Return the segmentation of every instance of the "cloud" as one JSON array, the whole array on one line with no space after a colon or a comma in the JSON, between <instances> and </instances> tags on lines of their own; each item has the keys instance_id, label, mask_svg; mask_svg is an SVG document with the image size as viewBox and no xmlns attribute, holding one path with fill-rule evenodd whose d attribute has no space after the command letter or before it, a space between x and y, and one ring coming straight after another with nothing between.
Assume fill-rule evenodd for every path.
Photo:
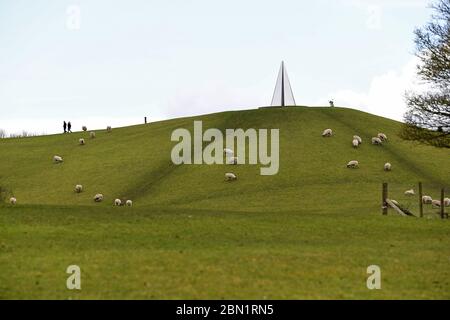
<instances>
[{"instance_id":1,"label":"cloud","mask_svg":"<svg viewBox=\"0 0 450 320\"><path fill-rule=\"evenodd\" d=\"M266 105L270 102L269 97L261 97L261 93L262 89L258 86L250 86L238 88L229 86L224 83L215 82L202 85L185 88L177 90L167 101L166 106L161 114L164 117L168 118L186 116L191 116L216 112L224 111L248 109L254 107Z\"/></svg>"},{"instance_id":2,"label":"cloud","mask_svg":"<svg viewBox=\"0 0 450 320\"><path fill-rule=\"evenodd\" d=\"M70 103L75 102L79 102L87 100L87 99L88 98L79 96L69 97L58 97L54 96L56 97L23 97L17 98L13 100L13 103L19 105L30 105L49 104L54 103L56 104L69 102Z\"/></svg>"},{"instance_id":3,"label":"cloud","mask_svg":"<svg viewBox=\"0 0 450 320\"><path fill-rule=\"evenodd\" d=\"M382 29L382 18L384 9L388 10L394 8L406 9L413 8L426 8L429 4L429 0L341 0L344 4L358 9L365 10L367 15L366 22L366 27L370 30L378 30Z\"/></svg>"},{"instance_id":4,"label":"cloud","mask_svg":"<svg viewBox=\"0 0 450 320\"><path fill-rule=\"evenodd\" d=\"M340 0L345 4L358 7L374 5L386 7L406 8L421 7L426 7L430 4L430 0Z\"/></svg>"},{"instance_id":5,"label":"cloud","mask_svg":"<svg viewBox=\"0 0 450 320\"><path fill-rule=\"evenodd\" d=\"M418 63L418 58L413 58L399 70L390 70L373 78L367 91L363 92L359 92L349 89L338 90L328 95L334 99L336 105L341 106L351 107L389 118L401 121L406 110L405 96L405 92L409 90L419 90L423 88L420 84L416 76L416 66ZM327 105L328 99L324 98L317 102L322 105Z\"/></svg>"},{"instance_id":6,"label":"cloud","mask_svg":"<svg viewBox=\"0 0 450 320\"><path fill-rule=\"evenodd\" d=\"M380 30L382 27L381 20L382 14L382 10L381 6L377 5L369 5L367 8L368 13L368 17L366 21L366 25L368 29L373 30Z\"/></svg>"}]
</instances>

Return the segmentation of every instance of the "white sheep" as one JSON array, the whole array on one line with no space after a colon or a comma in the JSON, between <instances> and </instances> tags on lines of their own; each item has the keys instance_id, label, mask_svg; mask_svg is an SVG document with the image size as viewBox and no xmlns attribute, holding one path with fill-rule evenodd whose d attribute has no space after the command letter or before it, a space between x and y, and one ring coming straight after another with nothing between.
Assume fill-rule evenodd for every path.
<instances>
[{"instance_id":1,"label":"white sheep","mask_svg":"<svg viewBox=\"0 0 450 320\"><path fill-rule=\"evenodd\" d=\"M82 130L85 131L87 131L87 127L86 126L82 126Z\"/></svg>"},{"instance_id":2,"label":"white sheep","mask_svg":"<svg viewBox=\"0 0 450 320\"><path fill-rule=\"evenodd\" d=\"M415 195L415 191L412 189L406 191L403 193L407 196L411 196Z\"/></svg>"},{"instance_id":3,"label":"white sheep","mask_svg":"<svg viewBox=\"0 0 450 320\"><path fill-rule=\"evenodd\" d=\"M356 135L354 135L353 138L354 139L358 140L358 143L361 144L362 144L362 140L360 136Z\"/></svg>"},{"instance_id":4,"label":"white sheep","mask_svg":"<svg viewBox=\"0 0 450 320\"><path fill-rule=\"evenodd\" d=\"M79 144L81 145L85 145L85 140L82 138L79 139Z\"/></svg>"},{"instance_id":5,"label":"white sheep","mask_svg":"<svg viewBox=\"0 0 450 320\"><path fill-rule=\"evenodd\" d=\"M77 193L81 193L83 190L83 186L79 184L78 183L75 187L75 192Z\"/></svg>"},{"instance_id":6,"label":"white sheep","mask_svg":"<svg viewBox=\"0 0 450 320\"><path fill-rule=\"evenodd\" d=\"M352 144L354 148L358 148L359 144L360 144L358 140L357 139L353 139Z\"/></svg>"},{"instance_id":7,"label":"white sheep","mask_svg":"<svg viewBox=\"0 0 450 320\"><path fill-rule=\"evenodd\" d=\"M126 202L126 206L132 207L131 206L133 205L133 201L131 200L127 200Z\"/></svg>"},{"instance_id":8,"label":"white sheep","mask_svg":"<svg viewBox=\"0 0 450 320\"><path fill-rule=\"evenodd\" d=\"M116 206L121 206L122 205L122 201L119 199L115 199L114 204Z\"/></svg>"},{"instance_id":9,"label":"white sheep","mask_svg":"<svg viewBox=\"0 0 450 320\"><path fill-rule=\"evenodd\" d=\"M422 197L422 203L425 204L432 204L432 198L429 196L426 195Z\"/></svg>"},{"instance_id":10,"label":"white sheep","mask_svg":"<svg viewBox=\"0 0 450 320\"><path fill-rule=\"evenodd\" d=\"M112 131L112 127L111 126L107 126L106 130L108 131L106 132L111 132Z\"/></svg>"},{"instance_id":11,"label":"white sheep","mask_svg":"<svg viewBox=\"0 0 450 320\"><path fill-rule=\"evenodd\" d=\"M432 200L432 207L435 208L440 208L441 206L441 204L440 200Z\"/></svg>"},{"instance_id":12,"label":"white sheep","mask_svg":"<svg viewBox=\"0 0 450 320\"><path fill-rule=\"evenodd\" d=\"M381 139L377 137L373 137L372 140L372 144L375 145L382 145L382 141Z\"/></svg>"},{"instance_id":13,"label":"white sheep","mask_svg":"<svg viewBox=\"0 0 450 320\"><path fill-rule=\"evenodd\" d=\"M233 173L225 173L225 180L228 181L232 181L237 180L237 176Z\"/></svg>"},{"instance_id":14,"label":"white sheep","mask_svg":"<svg viewBox=\"0 0 450 320\"><path fill-rule=\"evenodd\" d=\"M228 158L228 159L227 163L233 165L237 165L238 163L238 157L232 157Z\"/></svg>"},{"instance_id":15,"label":"white sheep","mask_svg":"<svg viewBox=\"0 0 450 320\"><path fill-rule=\"evenodd\" d=\"M94 196L94 200L95 202L99 202L103 201L103 194L97 194Z\"/></svg>"},{"instance_id":16,"label":"white sheep","mask_svg":"<svg viewBox=\"0 0 450 320\"><path fill-rule=\"evenodd\" d=\"M347 168L352 168L354 169L359 167L359 162L357 160L353 160L349 162L348 161Z\"/></svg>"},{"instance_id":17,"label":"white sheep","mask_svg":"<svg viewBox=\"0 0 450 320\"><path fill-rule=\"evenodd\" d=\"M334 134L333 133L332 129L325 129L322 134L323 137L330 137Z\"/></svg>"},{"instance_id":18,"label":"white sheep","mask_svg":"<svg viewBox=\"0 0 450 320\"><path fill-rule=\"evenodd\" d=\"M446 207L450 207L450 198L444 198L444 206Z\"/></svg>"},{"instance_id":19,"label":"white sheep","mask_svg":"<svg viewBox=\"0 0 450 320\"><path fill-rule=\"evenodd\" d=\"M90 134L90 138L92 139L96 137L96 133L93 131L91 131Z\"/></svg>"},{"instance_id":20,"label":"white sheep","mask_svg":"<svg viewBox=\"0 0 450 320\"><path fill-rule=\"evenodd\" d=\"M231 156L235 155L234 154L233 150L229 149L230 148L225 148L224 150L224 154L228 157Z\"/></svg>"},{"instance_id":21,"label":"white sheep","mask_svg":"<svg viewBox=\"0 0 450 320\"><path fill-rule=\"evenodd\" d=\"M10 199L10 203L13 205L15 205L17 201L18 200L14 197L11 197Z\"/></svg>"},{"instance_id":22,"label":"white sheep","mask_svg":"<svg viewBox=\"0 0 450 320\"><path fill-rule=\"evenodd\" d=\"M391 163L387 162L389 163L385 163L384 167L384 171L391 171L392 167Z\"/></svg>"},{"instance_id":23,"label":"white sheep","mask_svg":"<svg viewBox=\"0 0 450 320\"><path fill-rule=\"evenodd\" d=\"M63 162L63 158L59 156L55 155L53 158L54 163L61 163Z\"/></svg>"},{"instance_id":24,"label":"white sheep","mask_svg":"<svg viewBox=\"0 0 450 320\"><path fill-rule=\"evenodd\" d=\"M386 134L382 133L378 133L377 137L382 141L387 141L387 137Z\"/></svg>"}]
</instances>

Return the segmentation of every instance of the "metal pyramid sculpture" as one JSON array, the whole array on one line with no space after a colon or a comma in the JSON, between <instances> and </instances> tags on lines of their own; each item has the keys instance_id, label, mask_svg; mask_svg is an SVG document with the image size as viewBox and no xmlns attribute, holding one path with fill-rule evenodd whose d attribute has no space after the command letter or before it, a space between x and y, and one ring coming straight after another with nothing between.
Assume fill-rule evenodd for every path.
<instances>
[{"instance_id":1,"label":"metal pyramid sculpture","mask_svg":"<svg viewBox=\"0 0 450 320\"><path fill-rule=\"evenodd\" d=\"M280 107L289 106L294 106L296 105L292 90L286 69L283 61L282 61L277 80L272 100L271 106L282 106Z\"/></svg>"}]
</instances>

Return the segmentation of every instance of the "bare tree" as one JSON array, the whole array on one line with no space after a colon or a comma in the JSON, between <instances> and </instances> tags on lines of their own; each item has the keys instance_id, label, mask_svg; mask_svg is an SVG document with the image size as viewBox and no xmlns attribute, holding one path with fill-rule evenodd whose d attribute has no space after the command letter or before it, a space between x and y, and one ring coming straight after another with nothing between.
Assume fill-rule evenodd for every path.
<instances>
[{"instance_id":1,"label":"bare tree","mask_svg":"<svg viewBox=\"0 0 450 320\"><path fill-rule=\"evenodd\" d=\"M402 131L402 138L410 140L414 140L440 147L446 147L450 148L450 0L438 0L430 6L434 11L430 22L423 27L415 30L416 55L420 59L420 63L417 67L417 73L420 79L424 81L430 88L427 92L423 93L408 92L406 95L408 109L404 117L405 121L405 125Z\"/></svg>"}]
</instances>

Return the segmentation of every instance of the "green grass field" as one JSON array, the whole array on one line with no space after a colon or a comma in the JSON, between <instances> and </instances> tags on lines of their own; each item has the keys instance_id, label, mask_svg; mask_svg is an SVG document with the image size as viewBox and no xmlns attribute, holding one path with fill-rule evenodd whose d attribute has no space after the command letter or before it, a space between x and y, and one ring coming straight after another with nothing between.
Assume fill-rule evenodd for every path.
<instances>
[{"instance_id":1,"label":"green grass field","mask_svg":"<svg viewBox=\"0 0 450 320\"><path fill-rule=\"evenodd\" d=\"M317 299L389 299L450 299L450 220L440 220L436 210L426 205L424 218L400 217L391 210L388 216L381 216L381 182L389 182L389 196L418 214L417 196L410 198L403 195L405 189L416 188L418 180L424 183L424 193L438 199L441 187L450 188L450 151L417 144L399 139L400 123L351 109L296 107L227 112L115 129L110 133L98 131L94 140L85 132L19 139L0 139L0 185L2 189L0 209L0 298L5 299L90 299L145 299ZM193 129L193 120L202 120L204 128L280 128L280 170L276 176L259 175L260 165L173 165L170 158L171 149L177 143L169 141L172 131L177 128ZM82 289L74 292L66 288L66 267L72 264L80 265L82 272ZM373 264L381 266L382 290L368 290L366 267ZM370 138L379 132L387 133L389 141L381 147L370 145ZM133 207L113 207L114 198L133 199ZM353 134L361 135L364 144L353 150L351 143ZM231 183L224 182L224 172L236 172L238 180ZM354 158L361 163L358 170L346 169L346 163ZM324 128L333 128L333 138L321 138ZM93 203L95 193L103 193L106 199L101 203ZM64 164L52 164L52 155L62 155ZM73 191L75 184L82 184L85 190L78 195ZM383 172L384 162L392 162L392 172ZM18 200L14 207L7 202L13 194ZM86 138L86 146L77 145L80 137Z\"/></svg>"}]
</instances>

